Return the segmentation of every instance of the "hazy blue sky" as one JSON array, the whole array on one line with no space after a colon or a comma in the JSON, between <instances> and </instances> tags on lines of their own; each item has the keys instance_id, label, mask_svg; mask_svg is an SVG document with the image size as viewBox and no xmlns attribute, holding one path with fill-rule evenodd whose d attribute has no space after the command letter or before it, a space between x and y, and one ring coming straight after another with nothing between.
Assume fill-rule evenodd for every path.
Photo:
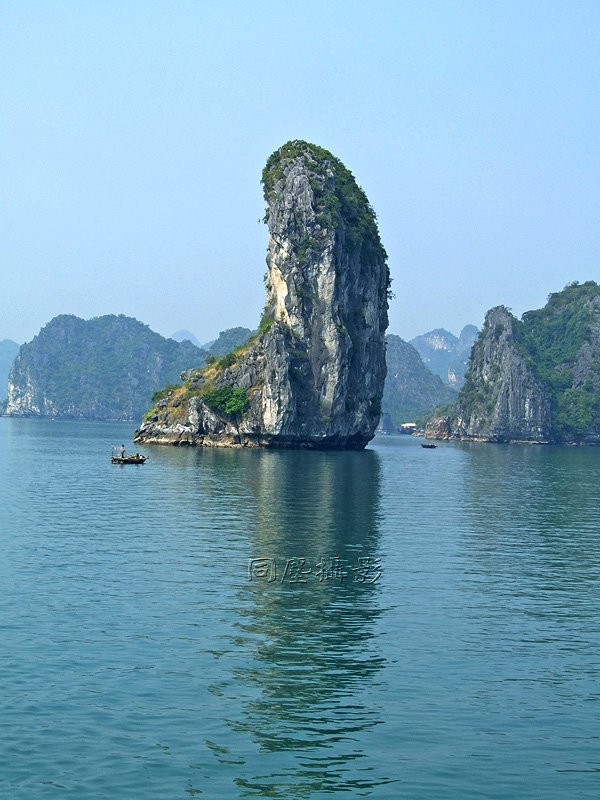
<instances>
[{"instance_id":1,"label":"hazy blue sky","mask_svg":"<svg viewBox=\"0 0 600 800\"><path fill-rule=\"evenodd\" d=\"M263 304L267 228L257 222L265 212L259 176L269 153L289 139L302 138L328 148L351 169L377 212L397 295L390 308L390 331L408 338L438 326L458 333L465 323L481 324L486 309L503 302L518 313L543 304L547 295L573 280L599 279L600 2L596 1L358 2L343 0L148 2L80 2L3 0L0 4L0 161L0 337L26 341L57 313L72 313L85 317L117 312L135 316L165 335L184 327L206 341L226 327L257 324Z\"/></svg>"}]
</instances>

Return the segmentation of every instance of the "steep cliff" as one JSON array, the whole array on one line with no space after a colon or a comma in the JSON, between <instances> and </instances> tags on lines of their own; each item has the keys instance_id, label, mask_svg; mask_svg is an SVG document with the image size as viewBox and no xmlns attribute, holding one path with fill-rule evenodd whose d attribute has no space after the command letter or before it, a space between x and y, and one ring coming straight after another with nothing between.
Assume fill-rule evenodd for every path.
<instances>
[{"instance_id":1,"label":"steep cliff","mask_svg":"<svg viewBox=\"0 0 600 800\"><path fill-rule=\"evenodd\" d=\"M166 383L176 380L180 371L197 363L203 356L203 351L188 342L178 343L171 339L165 339L137 320L124 316L107 315L86 321L71 315L61 315L50 321L31 342L22 346L9 374L9 393L6 414L13 416L40 416L108 420L139 420L154 391Z\"/></svg>"},{"instance_id":2,"label":"steep cliff","mask_svg":"<svg viewBox=\"0 0 600 800\"><path fill-rule=\"evenodd\" d=\"M488 312L482 333L475 345L466 381L457 402L453 435L460 438L500 441L560 442L581 444L600 443L600 287L591 281L580 285L576 283L550 296L544 308L526 313L520 322L502 305Z\"/></svg>"},{"instance_id":3,"label":"steep cliff","mask_svg":"<svg viewBox=\"0 0 600 800\"><path fill-rule=\"evenodd\" d=\"M489 441L508 441L515 440L547 442L553 439L551 424L550 406L543 387L536 375L533 368L520 353L517 344L520 323L504 306L498 306L487 313L482 333L473 348L472 359L463 388L458 396L456 430L461 438L477 439Z\"/></svg>"},{"instance_id":4,"label":"steep cliff","mask_svg":"<svg viewBox=\"0 0 600 800\"><path fill-rule=\"evenodd\" d=\"M182 388L167 393L147 415L134 441L197 445L332 448L363 448L372 437L380 415L385 369L384 333L387 326L388 269L374 214L365 195L343 164L329 152L304 141L289 142L270 156L262 176L270 237L267 256L267 300L258 335L245 345L206 368L185 374Z\"/></svg>"},{"instance_id":5,"label":"steep cliff","mask_svg":"<svg viewBox=\"0 0 600 800\"><path fill-rule=\"evenodd\" d=\"M444 384L439 376L432 373L425 365L414 347L396 335L386 335L386 354L387 370L382 403L383 413L388 415L396 427L405 422L411 422L437 407L455 402L457 393Z\"/></svg>"}]
</instances>

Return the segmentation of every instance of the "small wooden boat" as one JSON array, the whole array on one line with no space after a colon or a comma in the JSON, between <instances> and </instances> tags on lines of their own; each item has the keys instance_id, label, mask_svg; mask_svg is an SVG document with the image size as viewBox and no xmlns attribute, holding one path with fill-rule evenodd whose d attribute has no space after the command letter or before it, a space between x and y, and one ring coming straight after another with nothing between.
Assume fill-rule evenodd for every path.
<instances>
[{"instance_id":1,"label":"small wooden boat","mask_svg":"<svg viewBox=\"0 0 600 800\"><path fill-rule=\"evenodd\" d=\"M148 457L137 453L134 455L129 455L119 456L111 455L111 463L116 464L142 464L146 461Z\"/></svg>"},{"instance_id":2,"label":"small wooden boat","mask_svg":"<svg viewBox=\"0 0 600 800\"><path fill-rule=\"evenodd\" d=\"M422 443L421 446L422 448L429 449L435 449L436 447L436 445L432 443Z\"/></svg>"}]
</instances>

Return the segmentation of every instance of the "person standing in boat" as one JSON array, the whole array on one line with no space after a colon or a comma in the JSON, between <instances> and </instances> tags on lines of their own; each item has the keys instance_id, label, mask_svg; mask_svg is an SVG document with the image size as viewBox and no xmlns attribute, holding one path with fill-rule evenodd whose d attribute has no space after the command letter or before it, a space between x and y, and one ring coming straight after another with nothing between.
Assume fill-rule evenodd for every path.
<instances>
[{"instance_id":1,"label":"person standing in boat","mask_svg":"<svg viewBox=\"0 0 600 800\"><path fill-rule=\"evenodd\" d=\"M122 444L121 449L121 457L124 458L125 456L125 448L124 444Z\"/></svg>"}]
</instances>

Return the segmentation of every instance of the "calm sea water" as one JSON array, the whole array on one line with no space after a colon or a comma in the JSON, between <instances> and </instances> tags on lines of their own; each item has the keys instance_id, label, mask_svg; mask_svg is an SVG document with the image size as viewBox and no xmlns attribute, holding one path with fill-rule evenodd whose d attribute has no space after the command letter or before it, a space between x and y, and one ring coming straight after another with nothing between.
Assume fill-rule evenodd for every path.
<instances>
[{"instance_id":1,"label":"calm sea water","mask_svg":"<svg viewBox=\"0 0 600 800\"><path fill-rule=\"evenodd\" d=\"M333 795L414 800L558 800L600 797L600 507L600 449L443 444L428 452L412 437L378 437L365 452L328 453L147 447L150 459L143 467L110 465L110 447L131 441L131 425L0 419L0 797L9 799L174 800L203 795L210 798L324 798Z\"/></svg>"}]
</instances>

